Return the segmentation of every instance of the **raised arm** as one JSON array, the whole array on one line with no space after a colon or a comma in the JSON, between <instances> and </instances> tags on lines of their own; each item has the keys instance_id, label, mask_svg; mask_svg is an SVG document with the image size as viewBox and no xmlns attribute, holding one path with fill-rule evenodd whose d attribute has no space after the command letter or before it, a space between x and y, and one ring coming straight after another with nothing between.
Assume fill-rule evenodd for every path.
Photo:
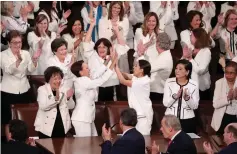
<instances>
[{"instance_id":1,"label":"raised arm","mask_svg":"<svg viewBox=\"0 0 237 154\"><path fill-rule=\"evenodd\" d=\"M94 18L90 20L90 26L86 34L85 38L85 42L90 42L91 40L92 32L94 27L96 23L96 21Z\"/></svg>"}]
</instances>

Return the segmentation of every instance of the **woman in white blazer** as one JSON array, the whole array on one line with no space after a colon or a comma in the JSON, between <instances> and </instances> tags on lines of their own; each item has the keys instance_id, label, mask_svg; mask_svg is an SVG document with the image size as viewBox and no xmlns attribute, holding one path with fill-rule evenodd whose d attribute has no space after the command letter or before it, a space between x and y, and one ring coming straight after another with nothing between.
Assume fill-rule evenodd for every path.
<instances>
[{"instance_id":1,"label":"woman in white blazer","mask_svg":"<svg viewBox=\"0 0 237 154\"><path fill-rule=\"evenodd\" d=\"M22 34L25 34L29 25L27 21L27 17L28 13L25 9L21 9L20 14L20 18L18 19L14 17L13 16L14 7L13 2L9 1L1 1L1 21L5 28L2 35L4 36L2 37L6 37L6 35L9 31L13 30L17 30L18 31Z\"/></svg>"},{"instance_id":2,"label":"woman in white blazer","mask_svg":"<svg viewBox=\"0 0 237 154\"><path fill-rule=\"evenodd\" d=\"M149 62L145 60L139 60L134 66L133 70L133 74L122 73L119 68L117 64L115 69L120 83L128 87L128 99L129 107L135 109L137 113L138 117L138 121L136 127L137 130L143 135L150 135L151 127L153 119L153 114L152 103L149 97L150 93L150 76L151 66Z\"/></svg>"},{"instance_id":3,"label":"woman in white blazer","mask_svg":"<svg viewBox=\"0 0 237 154\"><path fill-rule=\"evenodd\" d=\"M28 33L27 40L30 48L29 51L32 56L38 49L40 49L42 54L41 55L39 59L39 64L37 68L34 72L30 73L33 75L43 75L45 70L46 70L47 66L46 63L47 65L48 58L49 58L54 55L53 54L51 50L51 43L57 36L55 32L50 32L48 29L49 24L48 20L46 16L42 14L38 15L35 21L35 27L34 31Z\"/></svg>"},{"instance_id":4,"label":"woman in white blazer","mask_svg":"<svg viewBox=\"0 0 237 154\"><path fill-rule=\"evenodd\" d=\"M189 2L187 9L187 13L188 12L192 10L195 10L201 12L203 15L203 19L204 29L208 31L206 32L210 32L212 29L211 23L211 19L215 16L215 13L216 9L215 4L214 2L202 1L192 1L194 2Z\"/></svg>"},{"instance_id":5,"label":"woman in white blazer","mask_svg":"<svg viewBox=\"0 0 237 154\"><path fill-rule=\"evenodd\" d=\"M3 76L2 75L1 87L1 91L2 107L1 111L2 119L2 124L8 124L9 120L11 120L11 115L10 106L11 104L22 103L29 103L32 101L31 98L30 91L29 93L30 85L27 76L27 72L31 72L35 70L37 66L37 62L39 55L40 57L40 53L39 51L37 52L31 57L28 51L22 50L21 51L22 43L22 37L19 31L14 30L9 32L7 36L8 40L9 48L6 50L1 52L1 65Z\"/></svg>"},{"instance_id":6,"label":"woman in white blazer","mask_svg":"<svg viewBox=\"0 0 237 154\"><path fill-rule=\"evenodd\" d=\"M192 64L187 60L183 59L178 61L175 67L175 76L177 77L167 79L165 84L164 93L163 103L165 107L167 107L165 114L166 115L171 114L176 116L180 119L181 127L182 125L182 130L187 133L196 133L196 123L194 110L198 108L199 100L199 90L197 82L191 79L192 69Z\"/></svg>"},{"instance_id":7,"label":"woman in white blazer","mask_svg":"<svg viewBox=\"0 0 237 154\"><path fill-rule=\"evenodd\" d=\"M211 125L218 135L223 135L224 131L224 128L230 123L237 122L237 71L237 63L233 62L229 62L226 66L225 71L225 76L217 81L216 81L214 94L213 101L214 112L213 115Z\"/></svg>"},{"instance_id":8,"label":"woman in white blazer","mask_svg":"<svg viewBox=\"0 0 237 154\"><path fill-rule=\"evenodd\" d=\"M157 15L159 19L159 26L160 30L161 30L167 33L169 36L171 40L171 44L170 49L174 49L175 43L176 40L178 39L177 34L173 20L178 20L179 16L178 9L179 2L177 1L151 1L150 4L150 12L155 12Z\"/></svg>"},{"instance_id":9,"label":"woman in white blazer","mask_svg":"<svg viewBox=\"0 0 237 154\"><path fill-rule=\"evenodd\" d=\"M38 93L37 100L39 107L36 117L34 125L35 126L35 130L38 131L39 138L49 138L64 137L67 135L65 135L71 127L71 121L69 113L69 109L70 109L74 108L75 104L72 98L73 92L73 90L71 89L67 91L63 88L61 86L61 82L63 78L63 72L58 67L52 66L53 67L48 67L45 71L44 75L46 83L42 86L38 88Z\"/></svg>"},{"instance_id":10,"label":"woman in white blazer","mask_svg":"<svg viewBox=\"0 0 237 154\"><path fill-rule=\"evenodd\" d=\"M67 20L67 19L70 15L71 14L71 10L67 10L67 11L63 13L62 18L61 20L59 17L58 11L56 5L57 5L57 1L41 1L39 5L40 9L38 15L43 14L46 16L47 16L49 23L49 28L48 26L49 31L56 32L59 34L63 31L62 30L66 28Z\"/></svg>"},{"instance_id":11,"label":"woman in white blazer","mask_svg":"<svg viewBox=\"0 0 237 154\"><path fill-rule=\"evenodd\" d=\"M74 81L75 92L76 100L76 106L74 110L73 111L71 119L72 119L72 123L75 129L76 135L76 136L80 137L93 136L98 136L97 131L94 123L95 117L95 103L97 95L97 90L95 90L110 78L113 72L112 71L114 67L117 60L117 56L114 56L117 54L114 54L110 68L105 71L101 76L94 80L89 77L90 75L90 69L89 69L87 64L83 61L79 61L74 63L71 68L72 73L77 77Z\"/></svg>"},{"instance_id":12,"label":"woman in white blazer","mask_svg":"<svg viewBox=\"0 0 237 154\"><path fill-rule=\"evenodd\" d=\"M191 42L190 38L192 30L199 28L204 28L206 30L207 34L209 32L202 26L204 26L203 21L203 14L201 12L194 10L192 10L188 12L186 16L187 16L187 20L188 26L186 30L181 31L180 35L181 41L182 42L183 42L188 45L188 46L192 51L194 48L194 47ZM211 37L210 38L212 41L210 45L210 47L214 47L215 45L215 43Z\"/></svg>"},{"instance_id":13,"label":"woman in white blazer","mask_svg":"<svg viewBox=\"0 0 237 154\"><path fill-rule=\"evenodd\" d=\"M72 88L73 86L73 80L74 76L71 71L70 69L72 64L76 61L76 58L74 53L72 54L68 53L67 50L67 43L64 39L60 38L58 38L54 40L53 41L51 44L51 49L54 55L55 56L51 56L53 57L48 58L47 63L47 67L51 66L55 66L59 67L62 71L64 75L63 80L62 78L61 86L65 88L64 89L68 90Z\"/></svg>"},{"instance_id":14,"label":"woman in white blazer","mask_svg":"<svg viewBox=\"0 0 237 154\"><path fill-rule=\"evenodd\" d=\"M62 38L66 40L68 45L68 53L70 53L74 52L76 55L76 61L83 60L82 53L81 53L83 49L82 47L82 43L84 35L83 29L84 26L81 18L76 17L72 19L68 22L67 31L69 32L63 35L62 34Z\"/></svg>"},{"instance_id":15,"label":"woman in white blazer","mask_svg":"<svg viewBox=\"0 0 237 154\"><path fill-rule=\"evenodd\" d=\"M211 42L208 35L204 29L202 28L196 28L198 29L194 29L191 33L190 39L192 44L194 47L194 49L191 55L185 55L187 54L183 53L183 58L185 58L191 62L193 66L193 70L191 78L199 84L200 94L201 99L205 100L209 100L210 98L210 93L209 89L211 84L211 81L209 71L209 66L211 59L211 52L209 48L210 42Z\"/></svg>"},{"instance_id":16,"label":"woman in white blazer","mask_svg":"<svg viewBox=\"0 0 237 154\"><path fill-rule=\"evenodd\" d=\"M111 57L110 50L109 50L112 46L111 42L108 39L104 38L99 39L95 44L91 41L91 37L92 31L94 24L91 23L90 27L86 35L85 42L83 42L83 56L86 60L88 64L90 70L90 75L92 79L95 79L99 77L103 73L105 68L110 66L111 62L112 64ZM119 83L116 73L113 69L113 74L109 79L108 81L107 81L99 87L99 95L98 97L99 101L115 101L120 98L119 85L118 87ZM118 42L119 43L114 45L118 54L118 58L120 61L121 56L125 55L129 49L129 48L126 44L121 34L120 32L119 34L119 29L118 25L113 25L114 32L117 38ZM124 71L128 70L125 68L128 67L128 63L119 61L120 67L124 69L122 70ZM94 20L91 19L92 23ZM124 67L122 66L125 65Z\"/></svg>"},{"instance_id":17,"label":"woman in white blazer","mask_svg":"<svg viewBox=\"0 0 237 154\"><path fill-rule=\"evenodd\" d=\"M117 38L115 32L114 34L113 25L115 25L115 24L119 26L119 31L123 37L124 40L126 40L129 30L129 22L127 17L125 16L124 15L124 10L123 3L120 1L114 1L110 4L108 12L108 16L105 17L100 19L99 24L99 38L105 38L112 42L117 44Z\"/></svg>"}]
</instances>

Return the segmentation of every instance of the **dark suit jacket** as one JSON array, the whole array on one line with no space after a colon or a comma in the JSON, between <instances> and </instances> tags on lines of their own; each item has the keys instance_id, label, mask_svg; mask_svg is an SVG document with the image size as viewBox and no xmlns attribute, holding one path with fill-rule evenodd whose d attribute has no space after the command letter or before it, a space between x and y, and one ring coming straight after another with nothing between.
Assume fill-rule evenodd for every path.
<instances>
[{"instance_id":1,"label":"dark suit jacket","mask_svg":"<svg viewBox=\"0 0 237 154\"><path fill-rule=\"evenodd\" d=\"M181 131L172 141L169 146L166 153L163 154L197 154L196 146L195 145L193 141L190 136L185 133L186 132Z\"/></svg>"},{"instance_id":2,"label":"dark suit jacket","mask_svg":"<svg viewBox=\"0 0 237 154\"><path fill-rule=\"evenodd\" d=\"M1 153L4 154L40 154L40 150L36 147L31 146L21 142L15 141L9 141L8 143L4 144L2 144L2 149Z\"/></svg>"},{"instance_id":3,"label":"dark suit jacket","mask_svg":"<svg viewBox=\"0 0 237 154\"><path fill-rule=\"evenodd\" d=\"M237 142L235 142L228 145L228 146L221 150L218 154L237 154Z\"/></svg>"},{"instance_id":4,"label":"dark suit jacket","mask_svg":"<svg viewBox=\"0 0 237 154\"><path fill-rule=\"evenodd\" d=\"M111 141L106 141L101 145L102 149L102 154L145 154L145 142L144 138L140 132L138 132L135 128L131 128L133 129L129 130L120 138L112 145Z\"/></svg>"}]
</instances>

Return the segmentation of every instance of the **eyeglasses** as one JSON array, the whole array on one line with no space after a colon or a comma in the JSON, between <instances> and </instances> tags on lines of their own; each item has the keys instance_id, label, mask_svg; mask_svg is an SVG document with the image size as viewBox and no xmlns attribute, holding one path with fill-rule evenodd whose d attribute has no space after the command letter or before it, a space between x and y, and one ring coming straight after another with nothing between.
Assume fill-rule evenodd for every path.
<instances>
[{"instance_id":1,"label":"eyeglasses","mask_svg":"<svg viewBox=\"0 0 237 154\"><path fill-rule=\"evenodd\" d=\"M17 41L19 42L10 42L11 44L16 45L21 45L22 43L22 41Z\"/></svg>"}]
</instances>

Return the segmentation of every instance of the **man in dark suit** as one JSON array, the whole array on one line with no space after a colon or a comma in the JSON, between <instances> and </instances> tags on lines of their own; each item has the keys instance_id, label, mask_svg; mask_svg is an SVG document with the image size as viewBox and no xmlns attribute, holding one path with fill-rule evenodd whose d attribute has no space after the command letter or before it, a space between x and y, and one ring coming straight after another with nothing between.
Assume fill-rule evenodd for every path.
<instances>
[{"instance_id":1,"label":"man in dark suit","mask_svg":"<svg viewBox=\"0 0 237 154\"><path fill-rule=\"evenodd\" d=\"M172 115L165 115L162 120L161 122L161 126L160 130L162 131L164 138L166 138L170 140L169 143L167 150L165 153L159 151L159 146L157 146L154 140L153 143L152 147L148 147L148 151L149 151L153 154L197 154L196 146L191 138L191 137L181 130L181 125L179 120L176 116Z\"/></svg>"},{"instance_id":2,"label":"man in dark suit","mask_svg":"<svg viewBox=\"0 0 237 154\"><path fill-rule=\"evenodd\" d=\"M224 135L224 141L227 145L228 146L224 148L217 154L237 154L237 123L231 123L225 127L223 137ZM214 154L214 152L210 144L211 143L205 142L203 143L203 147L206 153L209 154Z\"/></svg>"},{"instance_id":3,"label":"man in dark suit","mask_svg":"<svg viewBox=\"0 0 237 154\"><path fill-rule=\"evenodd\" d=\"M137 123L137 114L135 110L131 108L128 108L121 112L120 117L120 123L119 121L120 126L123 131L122 137L120 137L112 146L111 137L111 129L106 129L105 127L105 123L102 129L102 136L105 142L101 145L102 149L102 154L145 154L145 142L144 138L141 133L137 131L135 127Z\"/></svg>"},{"instance_id":4,"label":"man in dark suit","mask_svg":"<svg viewBox=\"0 0 237 154\"><path fill-rule=\"evenodd\" d=\"M2 145L2 154L40 154L40 150L36 147L34 140L30 139L31 140L27 140L28 136L27 131L27 127L24 121L18 120L11 120L9 124L9 128L7 135L8 143ZM25 142L27 141L28 143Z\"/></svg>"}]
</instances>

